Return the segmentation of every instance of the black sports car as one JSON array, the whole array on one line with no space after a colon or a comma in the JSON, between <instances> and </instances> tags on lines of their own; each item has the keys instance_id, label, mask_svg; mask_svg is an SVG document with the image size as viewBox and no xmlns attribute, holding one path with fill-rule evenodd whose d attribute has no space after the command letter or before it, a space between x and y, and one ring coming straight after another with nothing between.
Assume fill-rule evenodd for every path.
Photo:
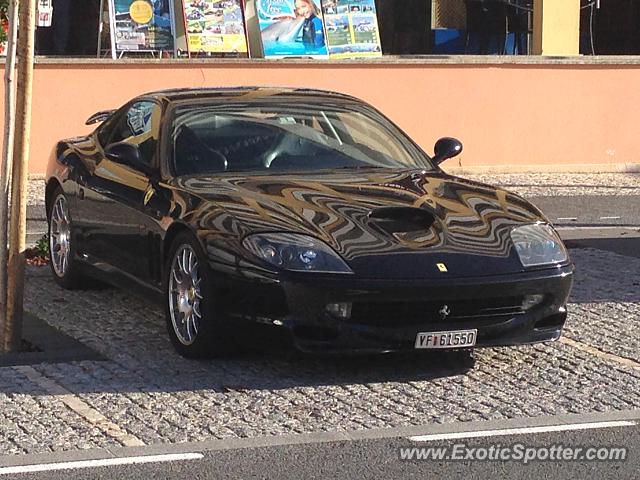
<instances>
[{"instance_id":1,"label":"black sports car","mask_svg":"<svg viewBox=\"0 0 640 480\"><path fill-rule=\"evenodd\" d=\"M566 317L565 307L572 283L573 268L563 243L542 213L523 198L501 189L447 175L437 165L461 152L461 143L448 137L437 141L432 159L376 109L350 96L316 90L260 88L168 90L139 96L117 110L96 113L87 123L101 123L92 134L59 142L48 165L46 194L53 276L65 288L81 286L86 275L156 293L165 305L168 330L174 346L184 356L224 355L245 341L279 331L299 349L310 352L378 352L437 348L464 349L478 346L511 345L554 340L560 336Z\"/></svg>"}]
</instances>

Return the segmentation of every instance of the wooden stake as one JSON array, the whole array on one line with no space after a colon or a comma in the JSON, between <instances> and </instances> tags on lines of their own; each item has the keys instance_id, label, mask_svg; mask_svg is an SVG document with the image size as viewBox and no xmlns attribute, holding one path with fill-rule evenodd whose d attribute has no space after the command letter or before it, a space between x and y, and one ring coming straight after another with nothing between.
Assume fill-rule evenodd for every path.
<instances>
[{"instance_id":1,"label":"wooden stake","mask_svg":"<svg viewBox=\"0 0 640 480\"><path fill-rule=\"evenodd\" d=\"M11 212L9 226L9 249L7 291L7 314L2 337L2 351L13 352L19 349L22 333L24 271L25 267L27 186L31 115L34 46L36 5L36 0L20 0L19 5L19 25L20 33L17 44L18 66L16 102L15 136L13 156L13 169L11 187Z\"/></svg>"},{"instance_id":2,"label":"wooden stake","mask_svg":"<svg viewBox=\"0 0 640 480\"><path fill-rule=\"evenodd\" d=\"M15 87L14 83L16 56L17 24L18 12L18 0L9 0L8 21L9 29L7 41L5 67L4 124L3 147L2 157L0 165L0 288L0 338L3 338L7 313L6 307L7 295L7 275L8 257L7 253L9 200L11 180L11 168L13 156L13 150L15 119Z\"/></svg>"}]
</instances>

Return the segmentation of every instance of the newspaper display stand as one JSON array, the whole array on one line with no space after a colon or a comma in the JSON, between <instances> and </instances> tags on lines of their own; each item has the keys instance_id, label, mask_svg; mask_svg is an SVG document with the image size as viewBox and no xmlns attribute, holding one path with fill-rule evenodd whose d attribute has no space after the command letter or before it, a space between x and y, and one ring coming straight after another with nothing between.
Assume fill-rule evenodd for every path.
<instances>
[{"instance_id":1,"label":"newspaper display stand","mask_svg":"<svg viewBox=\"0 0 640 480\"><path fill-rule=\"evenodd\" d=\"M228 56L249 57L249 52L246 23L244 14L245 8L243 0L182 0L182 14L184 22L188 56Z\"/></svg>"},{"instance_id":2,"label":"newspaper display stand","mask_svg":"<svg viewBox=\"0 0 640 480\"><path fill-rule=\"evenodd\" d=\"M326 43L326 34L320 0L256 0L256 12L258 19L263 50L265 58L285 58L289 57L328 58L328 51Z\"/></svg>"},{"instance_id":3,"label":"newspaper display stand","mask_svg":"<svg viewBox=\"0 0 640 480\"><path fill-rule=\"evenodd\" d=\"M168 53L176 56L175 25L175 14L172 0L101 0L100 12L104 12L105 2L107 2L109 21L110 53L113 59L120 58L127 54L149 54L154 57L157 55L161 57ZM98 42L98 56L100 56L102 47L102 21Z\"/></svg>"},{"instance_id":4,"label":"newspaper display stand","mask_svg":"<svg viewBox=\"0 0 640 480\"><path fill-rule=\"evenodd\" d=\"M327 40L330 58L334 59L349 58L366 58L382 56L382 52L377 17L375 0L323 0L322 2L327 33Z\"/></svg>"}]
</instances>

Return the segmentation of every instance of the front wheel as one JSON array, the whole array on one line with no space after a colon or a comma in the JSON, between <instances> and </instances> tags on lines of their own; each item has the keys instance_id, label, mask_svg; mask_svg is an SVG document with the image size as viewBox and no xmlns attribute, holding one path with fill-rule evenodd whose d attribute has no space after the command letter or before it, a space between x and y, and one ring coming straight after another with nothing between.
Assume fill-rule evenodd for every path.
<instances>
[{"instance_id":1,"label":"front wheel","mask_svg":"<svg viewBox=\"0 0 640 480\"><path fill-rule=\"evenodd\" d=\"M215 308L215 293L212 288L212 273L201 247L191 234L184 233L177 236L171 248L165 271L164 285L167 329L173 345L182 356L190 358L216 357L234 352L233 342L227 337L224 322Z\"/></svg>"},{"instance_id":2,"label":"front wheel","mask_svg":"<svg viewBox=\"0 0 640 480\"><path fill-rule=\"evenodd\" d=\"M59 187L53 195L48 218L48 231L50 255L50 264L54 279L61 287L68 289L73 289L78 287L81 279L75 259L75 246L72 240L71 215L66 197Z\"/></svg>"}]
</instances>

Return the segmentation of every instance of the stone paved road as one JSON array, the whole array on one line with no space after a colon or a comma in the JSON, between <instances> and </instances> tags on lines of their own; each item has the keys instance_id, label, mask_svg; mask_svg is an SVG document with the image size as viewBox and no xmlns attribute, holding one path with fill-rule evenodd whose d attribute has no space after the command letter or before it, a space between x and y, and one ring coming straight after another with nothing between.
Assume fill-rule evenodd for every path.
<instances>
[{"instance_id":1,"label":"stone paved road","mask_svg":"<svg viewBox=\"0 0 640 480\"><path fill-rule=\"evenodd\" d=\"M373 358L319 359L288 353L250 353L230 360L188 361L175 354L168 341L160 308L128 293L113 289L69 293L55 286L46 269L29 269L26 285L26 307L51 324L104 354L110 361L36 365L36 370L65 389L145 444L320 431L334 431L490 419L640 408L640 372L639 355L640 295L637 283L640 259L597 250L573 250L573 257L578 269L566 335L578 343L478 350L474 369L443 362L443 357L382 356ZM67 408L58 397L47 394L13 368L0 368L0 454L32 453L119 445L115 436ZM612 354L631 359L626 364Z\"/></svg>"},{"instance_id":2,"label":"stone paved road","mask_svg":"<svg viewBox=\"0 0 640 480\"><path fill-rule=\"evenodd\" d=\"M88 423L66 407L59 399L52 397L13 368L0 368L0 454L11 454L105 447L119 445L116 441L104 435L94 426Z\"/></svg>"},{"instance_id":3,"label":"stone paved road","mask_svg":"<svg viewBox=\"0 0 640 480\"><path fill-rule=\"evenodd\" d=\"M553 173L548 174L535 173L531 174L492 174L460 175L466 178L502 187L515 192L525 197L542 196L574 196L578 195L601 196L625 196L640 195L640 173L599 173L587 174Z\"/></svg>"}]
</instances>

